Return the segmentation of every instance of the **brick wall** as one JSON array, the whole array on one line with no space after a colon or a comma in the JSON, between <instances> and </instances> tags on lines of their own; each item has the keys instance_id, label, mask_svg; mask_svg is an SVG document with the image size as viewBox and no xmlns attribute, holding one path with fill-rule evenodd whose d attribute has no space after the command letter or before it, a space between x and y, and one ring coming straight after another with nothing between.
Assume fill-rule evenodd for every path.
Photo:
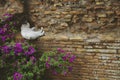
<instances>
[{"instance_id":1,"label":"brick wall","mask_svg":"<svg viewBox=\"0 0 120 80\"><path fill-rule=\"evenodd\" d=\"M44 2L41 4L38 2L34 3L34 2L30 5L34 5L31 8L31 14L33 14L31 18L32 18L34 22L35 20L36 26L37 24L39 28L41 24L43 27L44 25L44 29L48 32L55 33L63 33L67 32L74 33L74 34L79 33L82 31L89 32L87 33L100 32L113 31L115 28L120 26L120 1L118 0L63 0L59 1L57 0L53 0L53 3L49 4L51 3Z\"/></svg>"},{"instance_id":2,"label":"brick wall","mask_svg":"<svg viewBox=\"0 0 120 80\"><path fill-rule=\"evenodd\" d=\"M74 63L73 64L73 72L70 73L66 76L59 75L55 76L53 76L51 77L55 79L53 80L120 80L120 39L112 40L97 40L95 39L83 40L79 38L67 37L69 38L61 37L59 40L59 37L52 38L50 37L44 36L46 37L39 38L41 39L37 41L38 46L39 46L44 50L52 50L52 48L55 48L60 47L66 50L71 52L77 56L77 57Z\"/></svg>"},{"instance_id":3,"label":"brick wall","mask_svg":"<svg viewBox=\"0 0 120 80\"><path fill-rule=\"evenodd\" d=\"M120 0L46 0L42 2L42 0L29 0L30 4L30 10L31 18L37 27L40 28L41 26L44 27L44 30L50 33L58 34L59 33L71 33L75 34L84 31L87 33L91 33L96 32L96 33L100 32L101 33L109 31L116 31L117 27L118 29L120 25ZM22 12L22 7L21 3L17 0L8 0L5 6L3 7L2 5L0 8L1 12L0 12L1 14L6 12L15 13L19 12L18 13Z\"/></svg>"},{"instance_id":4,"label":"brick wall","mask_svg":"<svg viewBox=\"0 0 120 80\"><path fill-rule=\"evenodd\" d=\"M47 0L43 2L36 0L29 0L31 1L30 5L31 14L30 12L31 18L37 28L44 27L46 34L45 36L41 37L37 40L35 41L36 45L40 46L43 50L50 50L54 48L60 47L71 52L77 56L76 60L73 64L73 71L71 74L70 72L68 76L56 75L58 76L51 76L56 80L120 80L120 0L65 0L61 1L55 0ZM22 5L16 0L8 0L8 1L4 7L2 5L0 8L0 15L7 12L14 13L18 13L22 12Z\"/></svg>"}]
</instances>

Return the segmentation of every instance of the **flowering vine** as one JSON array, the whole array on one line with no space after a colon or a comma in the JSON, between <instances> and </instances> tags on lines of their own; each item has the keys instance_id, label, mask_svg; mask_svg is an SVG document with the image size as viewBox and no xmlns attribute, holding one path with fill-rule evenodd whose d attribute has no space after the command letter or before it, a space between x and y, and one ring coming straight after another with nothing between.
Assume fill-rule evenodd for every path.
<instances>
[{"instance_id":1,"label":"flowering vine","mask_svg":"<svg viewBox=\"0 0 120 80\"><path fill-rule=\"evenodd\" d=\"M46 71L49 70L55 75L59 73L63 73L61 74L65 75L69 72L72 71L72 67L70 63L73 63L74 59L75 61L76 56L71 53L67 52L64 50L60 48L58 48L55 50L50 51L41 53L38 49L38 48L29 43L25 40L22 42L17 42L15 39L15 35L17 31L15 27L16 27L17 23L18 22L13 22L11 21L13 17L12 14L5 14L3 18L1 19L0 26L0 69L5 68L6 68L11 72L6 73L6 80L39 80L43 78L42 76L44 76ZM6 22L7 23L2 23L2 21Z\"/></svg>"}]
</instances>

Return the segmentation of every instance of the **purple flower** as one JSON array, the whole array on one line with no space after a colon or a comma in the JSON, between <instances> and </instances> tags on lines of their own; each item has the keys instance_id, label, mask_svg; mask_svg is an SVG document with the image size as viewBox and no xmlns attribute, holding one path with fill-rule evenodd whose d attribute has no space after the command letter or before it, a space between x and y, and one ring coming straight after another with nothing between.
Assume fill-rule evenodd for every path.
<instances>
[{"instance_id":1,"label":"purple flower","mask_svg":"<svg viewBox=\"0 0 120 80\"><path fill-rule=\"evenodd\" d=\"M72 71L72 66L68 66L68 71L72 72L70 71Z\"/></svg>"},{"instance_id":2,"label":"purple flower","mask_svg":"<svg viewBox=\"0 0 120 80\"><path fill-rule=\"evenodd\" d=\"M65 61L69 58L70 54L68 52L66 55L61 58Z\"/></svg>"},{"instance_id":3,"label":"purple flower","mask_svg":"<svg viewBox=\"0 0 120 80\"><path fill-rule=\"evenodd\" d=\"M6 28L10 25L6 24L2 27Z\"/></svg>"},{"instance_id":4,"label":"purple flower","mask_svg":"<svg viewBox=\"0 0 120 80\"><path fill-rule=\"evenodd\" d=\"M7 13L2 16L12 16L12 14Z\"/></svg>"},{"instance_id":5,"label":"purple flower","mask_svg":"<svg viewBox=\"0 0 120 80\"><path fill-rule=\"evenodd\" d=\"M50 61L51 57L48 57L48 61Z\"/></svg>"},{"instance_id":6,"label":"purple flower","mask_svg":"<svg viewBox=\"0 0 120 80\"><path fill-rule=\"evenodd\" d=\"M76 56L72 55L69 60L69 62L73 62L75 60Z\"/></svg>"},{"instance_id":7,"label":"purple flower","mask_svg":"<svg viewBox=\"0 0 120 80\"><path fill-rule=\"evenodd\" d=\"M51 68L50 67L50 63L49 65L48 60L45 64L47 69Z\"/></svg>"},{"instance_id":8,"label":"purple flower","mask_svg":"<svg viewBox=\"0 0 120 80\"><path fill-rule=\"evenodd\" d=\"M70 53L68 53L67 52L66 57L69 57L70 55Z\"/></svg>"},{"instance_id":9,"label":"purple flower","mask_svg":"<svg viewBox=\"0 0 120 80\"><path fill-rule=\"evenodd\" d=\"M65 70L63 74L64 74L65 77L67 74L67 72Z\"/></svg>"},{"instance_id":10,"label":"purple flower","mask_svg":"<svg viewBox=\"0 0 120 80\"><path fill-rule=\"evenodd\" d=\"M33 55L31 54L35 53L35 49L31 46L27 49L29 50L24 53L26 56Z\"/></svg>"},{"instance_id":11,"label":"purple flower","mask_svg":"<svg viewBox=\"0 0 120 80\"><path fill-rule=\"evenodd\" d=\"M57 51L62 53L66 52L62 49L60 48L57 48Z\"/></svg>"},{"instance_id":12,"label":"purple flower","mask_svg":"<svg viewBox=\"0 0 120 80\"><path fill-rule=\"evenodd\" d=\"M8 21L12 19L11 18L14 16L12 14L6 13L7 14L2 15L6 17L6 21L7 19Z\"/></svg>"},{"instance_id":13,"label":"purple flower","mask_svg":"<svg viewBox=\"0 0 120 80\"><path fill-rule=\"evenodd\" d=\"M31 53L27 51L24 52L24 53L26 56L31 55Z\"/></svg>"},{"instance_id":14,"label":"purple flower","mask_svg":"<svg viewBox=\"0 0 120 80\"><path fill-rule=\"evenodd\" d=\"M17 56L18 54L19 53L23 52L22 45L21 43L16 43L14 48L14 52Z\"/></svg>"},{"instance_id":15,"label":"purple flower","mask_svg":"<svg viewBox=\"0 0 120 80\"><path fill-rule=\"evenodd\" d=\"M59 67L62 67L61 63L60 65L59 63Z\"/></svg>"},{"instance_id":16,"label":"purple flower","mask_svg":"<svg viewBox=\"0 0 120 80\"><path fill-rule=\"evenodd\" d=\"M12 23L15 25L16 25L16 22Z\"/></svg>"},{"instance_id":17,"label":"purple flower","mask_svg":"<svg viewBox=\"0 0 120 80\"><path fill-rule=\"evenodd\" d=\"M11 49L9 46L3 46L2 49L3 52L6 53L10 53Z\"/></svg>"},{"instance_id":18,"label":"purple flower","mask_svg":"<svg viewBox=\"0 0 120 80\"><path fill-rule=\"evenodd\" d=\"M2 28L0 28L0 33L1 35L5 34L5 30Z\"/></svg>"},{"instance_id":19,"label":"purple flower","mask_svg":"<svg viewBox=\"0 0 120 80\"><path fill-rule=\"evenodd\" d=\"M0 28L0 34L4 33L3 32L2 28Z\"/></svg>"},{"instance_id":20,"label":"purple flower","mask_svg":"<svg viewBox=\"0 0 120 80\"><path fill-rule=\"evenodd\" d=\"M30 59L34 65L34 62L35 64L36 58L34 56L31 56Z\"/></svg>"},{"instance_id":21,"label":"purple flower","mask_svg":"<svg viewBox=\"0 0 120 80\"><path fill-rule=\"evenodd\" d=\"M13 38L14 36L14 34L9 34L5 36L8 38Z\"/></svg>"},{"instance_id":22,"label":"purple flower","mask_svg":"<svg viewBox=\"0 0 120 80\"><path fill-rule=\"evenodd\" d=\"M32 60L32 61L37 59L33 56L30 56L30 60Z\"/></svg>"},{"instance_id":23,"label":"purple flower","mask_svg":"<svg viewBox=\"0 0 120 80\"><path fill-rule=\"evenodd\" d=\"M1 38L3 42L8 38L6 36L2 36Z\"/></svg>"},{"instance_id":24,"label":"purple flower","mask_svg":"<svg viewBox=\"0 0 120 80\"><path fill-rule=\"evenodd\" d=\"M35 50L31 45L28 49L29 53L30 51L32 55L35 51Z\"/></svg>"},{"instance_id":25,"label":"purple flower","mask_svg":"<svg viewBox=\"0 0 120 80\"><path fill-rule=\"evenodd\" d=\"M66 58L68 57L64 56L61 58L65 61L68 59Z\"/></svg>"},{"instance_id":26,"label":"purple flower","mask_svg":"<svg viewBox=\"0 0 120 80\"><path fill-rule=\"evenodd\" d=\"M21 76L23 75L17 72L15 72L13 76L13 79L16 80L21 80L23 76Z\"/></svg>"},{"instance_id":27,"label":"purple flower","mask_svg":"<svg viewBox=\"0 0 120 80\"><path fill-rule=\"evenodd\" d=\"M54 69L53 71L53 74L56 75L57 75L57 73Z\"/></svg>"}]
</instances>

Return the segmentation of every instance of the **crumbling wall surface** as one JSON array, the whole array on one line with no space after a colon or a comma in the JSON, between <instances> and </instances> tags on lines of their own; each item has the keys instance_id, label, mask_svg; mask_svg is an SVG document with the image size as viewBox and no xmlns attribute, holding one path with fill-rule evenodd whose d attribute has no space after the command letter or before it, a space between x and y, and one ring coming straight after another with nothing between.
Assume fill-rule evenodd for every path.
<instances>
[{"instance_id":1,"label":"crumbling wall surface","mask_svg":"<svg viewBox=\"0 0 120 80\"><path fill-rule=\"evenodd\" d=\"M31 18L34 22L37 28L43 26L45 30L46 31L50 33L55 33L53 34L60 33L79 33L83 31L88 32L86 33L100 32L113 31L120 26L120 0L44 0L46 1L40 0L29 0L30 6L30 10ZM0 6L1 14L4 13L8 12L11 13L21 13L22 11L23 6L21 4L19 0L7 0L6 4L4 6Z\"/></svg>"},{"instance_id":2,"label":"crumbling wall surface","mask_svg":"<svg viewBox=\"0 0 120 80\"><path fill-rule=\"evenodd\" d=\"M38 26L44 26L45 30L49 32L56 33L68 32L73 33L79 33L82 31L89 32L87 33L99 32L103 32L110 31L120 26L120 0L47 0L50 2L45 1L41 3L40 2L36 2L34 1L31 5L31 12L33 21L37 23L35 24L38 24Z\"/></svg>"},{"instance_id":3,"label":"crumbling wall surface","mask_svg":"<svg viewBox=\"0 0 120 80\"><path fill-rule=\"evenodd\" d=\"M46 50L51 50L52 48L56 48L60 47L71 52L77 56L76 60L73 64L73 72L70 73L66 76L59 75L55 76L51 76L56 80L120 80L120 0L44 0L46 1L40 0L30 0L30 16L34 23L37 28L43 27L46 33L45 36L41 37L37 40L35 42L37 45L41 47L41 49ZM6 5L9 3L9 7L1 6L0 9L0 15L6 12L14 13L21 12L22 12L22 6L19 2L19 1L14 0L10 0Z\"/></svg>"},{"instance_id":4,"label":"crumbling wall surface","mask_svg":"<svg viewBox=\"0 0 120 80\"><path fill-rule=\"evenodd\" d=\"M71 52L77 56L77 57L74 63L73 64L73 71L66 76L58 75L53 76L51 77L55 80L120 80L120 40L105 40L101 41L89 39L90 40L85 41L79 38L71 38L69 39L60 37L62 38L55 37L57 38L53 39L55 38L44 38L46 37L42 38L36 43L40 43L42 45L39 45L40 47L46 51L47 50L51 50L53 48L59 47L70 52Z\"/></svg>"},{"instance_id":5,"label":"crumbling wall surface","mask_svg":"<svg viewBox=\"0 0 120 80\"><path fill-rule=\"evenodd\" d=\"M6 13L11 13L12 14L17 13L21 13L23 11L23 7L19 1L15 0L0 0L0 18Z\"/></svg>"}]
</instances>

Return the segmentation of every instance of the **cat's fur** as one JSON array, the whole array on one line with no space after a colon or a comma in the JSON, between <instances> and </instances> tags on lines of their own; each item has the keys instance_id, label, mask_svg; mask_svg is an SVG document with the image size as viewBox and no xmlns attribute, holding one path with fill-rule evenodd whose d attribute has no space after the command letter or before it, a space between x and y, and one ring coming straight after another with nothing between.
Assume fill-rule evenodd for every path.
<instances>
[{"instance_id":1,"label":"cat's fur","mask_svg":"<svg viewBox=\"0 0 120 80\"><path fill-rule=\"evenodd\" d=\"M21 29L21 34L23 38L30 40L32 40L44 35L46 33L42 30L44 29L42 28L36 31L34 30L35 28L36 27L30 28L30 24L27 22L26 24L22 24Z\"/></svg>"}]
</instances>

